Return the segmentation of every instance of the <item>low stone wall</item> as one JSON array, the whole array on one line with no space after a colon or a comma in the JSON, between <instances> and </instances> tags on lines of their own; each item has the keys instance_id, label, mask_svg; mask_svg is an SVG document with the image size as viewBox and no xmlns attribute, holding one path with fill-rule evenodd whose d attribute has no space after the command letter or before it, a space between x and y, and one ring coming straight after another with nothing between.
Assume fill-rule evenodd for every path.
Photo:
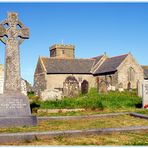
<instances>
[{"instance_id":1,"label":"low stone wall","mask_svg":"<svg viewBox=\"0 0 148 148\"><path fill-rule=\"evenodd\" d=\"M85 109L40 109L39 108L38 113L55 113L64 112L62 113L69 112L74 112L81 111L85 111Z\"/></svg>"},{"instance_id":2,"label":"low stone wall","mask_svg":"<svg viewBox=\"0 0 148 148\"><path fill-rule=\"evenodd\" d=\"M96 135L112 133L117 132L122 132L133 131L148 130L148 126L132 126L128 127L114 128L104 128L94 129L78 130L73 130L61 131L57 131L41 132L36 132L20 133L16 133L0 134L0 144L6 143L7 144L11 142L22 141L30 141L39 139L43 139L51 137L62 136L74 136L91 135Z\"/></svg>"}]
</instances>

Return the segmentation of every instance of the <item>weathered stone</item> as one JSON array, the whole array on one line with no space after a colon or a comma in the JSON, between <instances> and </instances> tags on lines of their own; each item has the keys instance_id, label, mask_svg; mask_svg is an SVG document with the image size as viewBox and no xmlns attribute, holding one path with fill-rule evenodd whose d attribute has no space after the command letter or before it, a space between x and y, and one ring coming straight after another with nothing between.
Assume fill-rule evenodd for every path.
<instances>
[{"instance_id":1,"label":"weathered stone","mask_svg":"<svg viewBox=\"0 0 148 148\"><path fill-rule=\"evenodd\" d=\"M50 90L48 89L41 92L41 97L43 101L50 100L60 100L62 97L62 91L56 90L57 89Z\"/></svg>"},{"instance_id":2,"label":"weathered stone","mask_svg":"<svg viewBox=\"0 0 148 148\"><path fill-rule=\"evenodd\" d=\"M0 118L0 126L4 125L3 121L8 122L6 125L10 125L15 126L17 125L22 126L22 123L20 122L15 121L16 117L24 117L24 116L29 118L28 122L26 122L26 118L22 118L21 120L28 125L32 124L32 118L30 118L31 114L30 106L29 104L28 97L22 94L21 91L21 85L20 64L20 59L19 46L24 40L24 39L29 37L29 33L27 28L18 20L18 14L13 12L10 12L7 19L1 23L0 36L1 41L5 44L6 44L5 64L4 83L4 94L0 96L0 116L3 117L7 117L9 118L5 119ZM9 25L4 34L5 26L3 25ZM12 121L8 119L11 117L11 118L14 122L10 122ZM19 25L20 29L17 29L17 25ZM4 38L5 34L8 38L6 39Z\"/></svg>"},{"instance_id":3,"label":"weathered stone","mask_svg":"<svg viewBox=\"0 0 148 148\"><path fill-rule=\"evenodd\" d=\"M18 15L19 14L11 12L13 13L8 13L8 19L7 19L1 23L1 28L4 28L0 30L1 32L1 36L0 37L3 38L4 36L5 35L9 38L8 39L4 41L6 45L6 51L5 68L4 92L8 93L11 92L20 92L21 88L21 84L20 67L20 60L19 49L19 45L23 42L24 38L28 38L30 36L26 36L28 35L28 29L23 26L18 19ZM5 29L4 25L6 24L8 25L8 29L5 32L5 34L3 32L3 29ZM20 29L17 29L17 25L21 26L20 27Z\"/></svg>"},{"instance_id":4,"label":"weathered stone","mask_svg":"<svg viewBox=\"0 0 148 148\"><path fill-rule=\"evenodd\" d=\"M27 92L29 92L33 91L33 87L30 85L32 84L30 84L25 80L21 78L21 93L24 93L22 94L27 95ZM4 83L4 65L0 64L0 94L3 94L3 91L4 87L3 89Z\"/></svg>"},{"instance_id":5,"label":"weathered stone","mask_svg":"<svg viewBox=\"0 0 148 148\"><path fill-rule=\"evenodd\" d=\"M142 93L144 94L142 95L143 97L143 108L147 108L148 110L148 81L145 80L143 83L143 90L142 88L143 92Z\"/></svg>"},{"instance_id":6,"label":"weathered stone","mask_svg":"<svg viewBox=\"0 0 148 148\"><path fill-rule=\"evenodd\" d=\"M77 80L74 76L68 76L63 84L63 95L65 96L72 97L76 97L79 93L79 84Z\"/></svg>"},{"instance_id":7,"label":"weathered stone","mask_svg":"<svg viewBox=\"0 0 148 148\"><path fill-rule=\"evenodd\" d=\"M138 91L137 89L138 96L142 97L142 81L138 81L137 84L137 85Z\"/></svg>"}]
</instances>

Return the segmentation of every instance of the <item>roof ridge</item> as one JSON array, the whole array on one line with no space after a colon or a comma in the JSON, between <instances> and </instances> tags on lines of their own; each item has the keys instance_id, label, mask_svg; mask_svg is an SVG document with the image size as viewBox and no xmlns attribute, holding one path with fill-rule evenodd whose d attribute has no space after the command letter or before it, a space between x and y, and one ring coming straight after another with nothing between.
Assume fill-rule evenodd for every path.
<instances>
[{"instance_id":1,"label":"roof ridge","mask_svg":"<svg viewBox=\"0 0 148 148\"><path fill-rule=\"evenodd\" d=\"M101 56L92 57L92 59L104 56L105 55L99 55Z\"/></svg>"},{"instance_id":2,"label":"roof ridge","mask_svg":"<svg viewBox=\"0 0 148 148\"><path fill-rule=\"evenodd\" d=\"M50 58L48 57L44 56L40 56L40 58Z\"/></svg>"},{"instance_id":3,"label":"roof ridge","mask_svg":"<svg viewBox=\"0 0 148 148\"><path fill-rule=\"evenodd\" d=\"M46 58L52 60L92 60L93 61L95 59L87 58L57 58L45 57L39 57L42 58Z\"/></svg>"},{"instance_id":4,"label":"roof ridge","mask_svg":"<svg viewBox=\"0 0 148 148\"><path fill-rule=\"evenodd\" d=\"M124 55L114 56L107 59L109 59L116 58L124 56L127 56L129 54L122 54Z\"/></svg>"}]
</instances>

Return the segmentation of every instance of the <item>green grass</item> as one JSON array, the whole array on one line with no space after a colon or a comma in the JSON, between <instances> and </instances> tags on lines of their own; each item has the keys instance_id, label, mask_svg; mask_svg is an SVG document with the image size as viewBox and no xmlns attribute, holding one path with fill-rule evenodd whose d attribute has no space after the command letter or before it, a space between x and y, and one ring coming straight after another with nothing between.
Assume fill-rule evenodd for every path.
<instances>
[{"instance_id":1,"label":"green grass","mask_svg":"<svg viewBox=\"0 0 148 148\"><path fill-rule=\"evenodd\" d=\"M148 115L148 109L142 109L138 111L137 112L137 113L144 114L144 115Z\"/></svg>"},{"instance_id":2,"label":"green grass","mask_svg":"<svg viewBox=\"0 0 148 148\"><path fill-rule=\"evenodd\" d=\"M83 145L91 146L89 145L96 146L142 146L143 145L147 146L148 144L148 131L142 131L138 132L125 132L113 133L101 135L96 135L80 136L76 137L66 136L57 136L52 138L48 137L31 141L28 142L28 141L12 143L11 145L34 145L47 146L51 145L58 146L56 145L62 146L66 145L69 146L73 145L74 146L85 146ZM6 145L8 145L7 143Z\"/></svg>"},{"instance_id":3,"label":"green grass","mask_svg":"<svg viewBox=\"0 0 148 148\"><path fill-rule=\"evenodd\" d=\"M148 144L148 131L142 131L138 132L123 132L107 134L99 135L78 136L73 137L69 136L58 136L51 138L50 137L42 138L31 141L17 142L9 144L4 144L7 145L20 145L42 146L51 146L49 145L58 146L56 145L62 146L60 145L65 146L63 145L72 146L90 145L97 146L142 146L143 145L147 146Z\"/></svg>"},{"instance_id":4,"label":"green grass","mask_svg":"<svg viewBox=\"0 0 148 148\"><path fill-rule=\"evenodd\" d=\"M136 108L141 106L141 98L136 95L135 91L131 92L126 91L124 92L110 92L106 94L99 94L95 88L94 88L90 90L88 94L84 95L81 94L81 95L75 98L63 98L62 100L52 101L36 101L35 103L40 105L40 108L43 109L56 109L68 108L66 109L73 108L82 108L94 110L96 109L103 110L108 109L112 110L121 109L123 110L129 108L127 109L131 109Z\"/></svg>"},{"instance_id":5,"label":"green grass","mask_svg":"<svg viewBox=\"0 0 148 148\"><path fill-rule=\"evenodd\" d=\"M148 124L148 123L147 119L143 119L137 118L127 115L120 115L118 116L108 117L90 118L74 119L66 120L68 119L62 120L53 120L39 121L38 125L33 127L20 127L4 128L0 128L0 133L8 133L27 132L33 132L50 131L54 131L61 130L59 131L68 130L73 130L97 128L114 128L118 127L135 126L147 126Z\"/></svg>"}]
</instances>

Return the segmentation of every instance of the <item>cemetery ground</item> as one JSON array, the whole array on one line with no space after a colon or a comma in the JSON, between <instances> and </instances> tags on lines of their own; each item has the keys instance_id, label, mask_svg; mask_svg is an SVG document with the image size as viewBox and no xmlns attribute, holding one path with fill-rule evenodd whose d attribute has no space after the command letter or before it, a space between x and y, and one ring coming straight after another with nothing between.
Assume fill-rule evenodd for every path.
<instances>
[{"instance_id":1,"label":"cemetery ground","mask_svg":"<svg viewBox=\"0 0 148 148\"><path fill-rule=\"evenodd\" d=\"M104 93L100 94L98 93L97 89L93 88L87 93L89 94L80 94L78 97L74 98L70 98L66 97L61 100L49 101L40 101L40 98L31 93L30 92L29 97L31 104L32 112L37 115L40 116L75 116L84 115L99 114L106 113L125 112L135 112L139 113L146 114L148 115L148 110L144 109L142 109L142 98L137 96L137 90L120 92L116 91L111 91L105 94ZM62 109L84 109L83 111L79 111L63 112ZM53 113L47 111L52 109L59 109L58 113Z\"/></svg>"},{"instance_id":2,"label":"cemetery ground","mask_svg":"<svg viewBox=\"0 0 148 148\"><path fill-rule=\"evenodd\" d=\"M148 110L142 108L142 102L141 98L137 96L136 90L131 92L127 91L123 92L109 92L106 94L98 94L97 89L91 89L88 94L82 94L76 98L65 98L61 100L53 101L40 101L40 99L32 94L29 94L31 104L32 112L39 117L43 117L60 116L64 117L65 116L84 116L89 115L102 114L126 112L134 112L139 113L144 115L148 115ZM0 128L0 134L7 133L16 133L39 132L55 131L78 130L96 129L105 128L117 128L137 126L148 126L148 119L139 118L132 116L128 114L121 114L116 116L97 117L89 118L83 118L75 119L77 118L69 119L53 119L39 120L38 125L34 127L22 127L4 128ZM92 134L73 136L64 135L52 136L37 137L33 140L28 140L11 142L6 144L0 144L3 145L148 145L148 130L138 130L136 131L112 132L108 133L98 134ZM48 109L74 109L82 108L86 110L81 111L71 112L62 112L62 110L57 113L48 113ZM45 111L39 112L40 109Z\"/></svg>"}]
</instances>

